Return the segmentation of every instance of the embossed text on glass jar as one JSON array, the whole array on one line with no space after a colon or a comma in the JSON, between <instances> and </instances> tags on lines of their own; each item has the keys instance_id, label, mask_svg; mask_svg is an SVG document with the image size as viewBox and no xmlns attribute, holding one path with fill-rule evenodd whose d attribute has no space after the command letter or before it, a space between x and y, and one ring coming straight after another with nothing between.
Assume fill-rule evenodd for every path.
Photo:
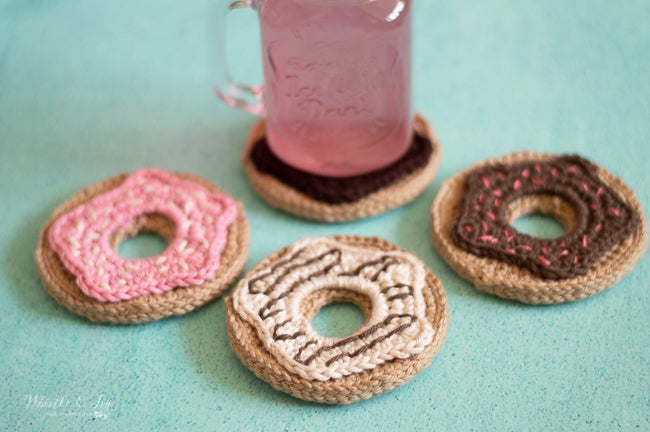
<instances>
[{"instance_id":1,"label":"embossed text on glass jar","mask_svg":"<svg viewBox=\"0 0 650 432\"><path fill-rule=\"evenodd\" d=\"M262 99L252 110L266 115L267 138L272 151L283 161L302 170L328 176L351 176L378 169L396 160L407 151L411 138L410 73L411 41L410 0L262 0L245 4L260 11L265 86L257 92ZM222 91L222 98L233 104Z\"/></svg>"}]
</instances>

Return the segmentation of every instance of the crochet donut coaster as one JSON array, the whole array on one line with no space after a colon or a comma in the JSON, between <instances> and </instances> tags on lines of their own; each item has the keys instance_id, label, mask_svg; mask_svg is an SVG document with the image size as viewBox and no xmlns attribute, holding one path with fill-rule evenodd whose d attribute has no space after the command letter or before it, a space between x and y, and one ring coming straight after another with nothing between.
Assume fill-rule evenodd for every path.
<instances>
[{"instance_id":1,"label":"crochet donut coaster","mask_svg":"<svg viewBox=\"0 0 650 432\"><path fill-rule=\"evenodd\" d=\"M242 205L205 180L189 174L174 174L158 169L145 169L129 174L122 174L83 189L56 209L41 231L35 255L38 272L46 290L64 307L93 321L120 324L141 323L187 313L221 295L243 270L248 256L249 229ZM118 254L117 248L122 240L146 232L158 233L169 245L162 254L142 259L125 259Z\"/></svg>"},{"instance_id":2,"label":"crochet donut coaster","mask_svg":"<svg viewBox=\"0 0 650 432\"><path fill-rule=\"evenodd\" d=\"M405 155L390 166L370 173L352 177L341 178L327 177L311 174L294 168L284 163L272 153L265 139L265 123L263 119L253 127L247 141L243 156L243 167L256 193L271 205L275 207L304 218L329 222L342 222L370 217L400 206L415 199L430 183L434 177L441 158L441 149L436 139L433 129L421 115L416 114L413 125L414 133L413 143Z\"/></svg>"},{"instance_id":3,"label":"crochet donut coaster","mask_svg":"<svg viewBox=\"0 0 650 432\"><path fill-rule=\"evenodd\" d=\"M449 320L447 300L440 281L417 257L381 239L350 236L337 236L304 239L267 257L249 272L226 299L227 311L227 326L232 349L247 367L275 388L305 400L334 404L350 403L388 391L404 383L427 366L443 344ZM322 306L333 302L348 302L358 305L365 315L365 323L349 337L335 338L320 336L310 323Z\"/></svg>"},{"instance_id":4,"label":"crochet donut coaster","mask_svg":"<svg viewBox=\"0 0 650 432\"><path fill-rule=\"evenodd\" d=\"M647 226L641 207L634 194L624 183L603 168L577 156L560 156L545 154L519 153L482 162L456 175L444 182L432 206L432 226L433 242L442 257L464 278L472 282L480 291L531 304L550 304L579 300L597 293L615 284L633 268L643 255L647 245ZM519 217L530 213L540 213L553 216L565 226L565 234L555 239L536 238L517 231L511 224Z\"/></svg>"}]
</instances>

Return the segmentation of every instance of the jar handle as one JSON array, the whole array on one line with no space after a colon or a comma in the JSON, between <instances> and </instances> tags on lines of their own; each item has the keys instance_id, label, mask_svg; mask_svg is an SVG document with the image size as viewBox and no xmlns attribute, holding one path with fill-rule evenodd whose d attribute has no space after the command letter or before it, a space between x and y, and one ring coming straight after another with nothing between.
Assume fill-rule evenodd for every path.
<instances>
[{"instance_id":1,"label":"jar handle","mask_svg":"<svg viewBox=\"0 0 650 432\"><path fill-rule=\"evenodd\" d=\"M216 52L213 52L212 63L212 68L214 76L214 89L217 96L227 104L231 106L248 112L256 115L263 116L265 112L262 99L263 89L263 85L254 85L250 86L242 84L232 78L227 66L226 57L226 19L228 12L241 8L248 8L256 11L258 1L254 0L239 0L233 2L228 5L225 11L220 8L215 7L213 15L214 18L210 24L212 31L212 40L217 42Z\"/></svg>"}]
</instances>

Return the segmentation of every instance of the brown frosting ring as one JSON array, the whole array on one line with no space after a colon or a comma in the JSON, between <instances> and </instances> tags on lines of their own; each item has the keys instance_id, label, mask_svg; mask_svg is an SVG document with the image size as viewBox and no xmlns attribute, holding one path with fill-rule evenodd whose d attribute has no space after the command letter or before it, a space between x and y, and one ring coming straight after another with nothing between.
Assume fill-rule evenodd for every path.
<instances>
[{"instance_id":1,"label":"brown frosting ring","mask_svg":"<svg viewBox=\"0 0 650 432\"><path fill-rule=\"evenodd\" d=\"M412 143L406 153L399 159L391 165L369 173L350 177L328 177L314 174L292 167L281 160L271 151L265 136L255 142L251 151L250 157L256 169L261 172L271 175L283 183L318 201L330 204L338 204L356 202L377 191L397 182L413 172L425 166L431 158L434 147L429 137L414 130Z\"/></svg>"},{"instance_id":2,"label":"brown frosting ring","mask_svg":"<svg viewBox=\"0 0 650 432\"><path fill-rule=\"evenodd\" d=\"M497 259L529 270L535 275L549 279L563 279L585 274L604 254L635 232L639 223L639 215L611 188L598 178L597 167L581 157L575 156L566 156L542 161L528 161L511 165L497 164L481 167L470 174L465 185L465 194L458 214L453 223L451 237L458 247L476 255ZM543 196L547 199L556 197L565 202L562 212L566 213L566 202L573 210L573 225L565 235L555 239L541 239L518 232L511 224L512 212L510 208L518 201L524 199L535 201L535 196ZM562 209L561 205L536 207L541 211L554 208Z\"/></svg>"}]
</instances>

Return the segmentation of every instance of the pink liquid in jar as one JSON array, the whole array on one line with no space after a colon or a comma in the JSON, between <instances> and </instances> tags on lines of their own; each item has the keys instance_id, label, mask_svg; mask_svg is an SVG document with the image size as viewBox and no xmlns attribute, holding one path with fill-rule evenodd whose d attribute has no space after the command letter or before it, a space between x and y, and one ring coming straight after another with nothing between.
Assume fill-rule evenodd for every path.
<instances>
[{"instance_id":1,"label":"pink liquid in jar","mask_svg":"<svg viewBox=\"0 0 650 432\"><path fill-rule=\"evenodd\" d=\"M267 138L272 151L287 164L315 174L336 177L359 175L384 167L399 159L408 149L412 136L411 122L410 77L411 41L410 0L261 0L259 9L262 35L264 75L265 80L264 101L267 119Z\"/></svg>"}]
</instances>

